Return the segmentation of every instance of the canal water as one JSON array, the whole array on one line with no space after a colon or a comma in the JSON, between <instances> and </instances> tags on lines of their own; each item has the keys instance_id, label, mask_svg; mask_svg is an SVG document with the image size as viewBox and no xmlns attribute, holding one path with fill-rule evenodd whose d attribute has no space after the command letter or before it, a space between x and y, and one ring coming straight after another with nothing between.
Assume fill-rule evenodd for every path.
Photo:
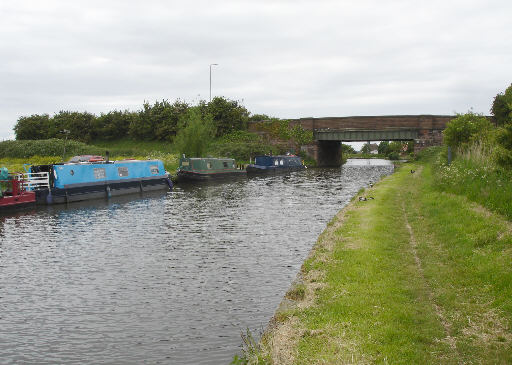
<instances>
[{"instance_id":1,"label":"canal water","mask_svg":"<svg viewBox=\"0 0 512 365\"><path fill-rule=\"evenodd\" d=\"M171 192L41 208L0 218L0 364L81 364L85 363L162 364L228 364L241 347L240 333L248 330L257 335L267 324L319 235L329 221L360 189L392 172L393 166L388 163L363 160L352 160L340 169L313 169L277 176L252 178L217 184L179 185Z\"/></svg>"}]
</instances>

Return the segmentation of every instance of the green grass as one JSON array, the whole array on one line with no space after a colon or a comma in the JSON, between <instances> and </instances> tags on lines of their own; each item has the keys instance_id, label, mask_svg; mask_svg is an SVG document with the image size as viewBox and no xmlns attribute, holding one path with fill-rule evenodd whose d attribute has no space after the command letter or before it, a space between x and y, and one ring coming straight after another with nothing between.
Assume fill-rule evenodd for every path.
<instances>
[{"instance_id":1,"label":"green grass","mask_svg":"<svg viewBox=\"0 0 512 365\"><path fill-rule=\"evenodd\" d=\"M477 161L460 157L455 159L449 166L447 163L444 154L439 154L433 159L435 168L433 176L437 190L444 191L459 195L465 196L471 200L485 206L491 210L506 216L510 220L512 220L512 171L495 166L491 161Z\"/></svg>"},{"instance_id":2,"label":"green grass","mask_svg":"<svg viewBox=\"0 0 512 365\"><path fill-rule=\"evenodd\" d=\"M110 141L100 140L93 140L90 144L115 153L120 154L143 154L150 153L156 151L169 154L176 153L173 144L169 142L153 141L138 141L130 139L121 139L119 140Z\"/></svg>"},{"instance_id":3,"label":"green grass","mask_svg":"<svg viewBox=\"0 0 512 365\"><path fill-rule=\"evenodd\" d=\"M278 330L272 330L263 337L260 351L268 354L269 362L302 364L331 363L451 364L468 363L504 364L512 361L512 224L504 217L493 213L464 197L439 190L432 164L416 162L385 179L369 192L376 200L362 201L354 200L328 227L319 239L312 254L304 264L302 271L305 299L297 299L298 307L280 321L282 326L292 326L294 335L283 336ZM275 344L289 341L293 356L283 360Z\"/></svg>"}]
</instances>

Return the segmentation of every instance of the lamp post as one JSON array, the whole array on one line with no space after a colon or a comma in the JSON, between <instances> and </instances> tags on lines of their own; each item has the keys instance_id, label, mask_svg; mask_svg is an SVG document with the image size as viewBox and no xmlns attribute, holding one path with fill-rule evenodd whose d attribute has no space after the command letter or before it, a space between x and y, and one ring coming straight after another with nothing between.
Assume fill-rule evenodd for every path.
<instances>
[{"instance_id":1,"label":"lamp post","mask_svg":"<svg viewBox=\"0 0 512 365\"><path fill-rule=\"evenodd\" d=\"M215 64L210 64L209 67L210 74L209 72L210 80L210 103L211 101L211 76L212 66L215 66L219 64L213 63Z\"/></svg>"},{"instance_id":2,"label":"lamp post","mask_svg":"<svg viewBox=\"0 0 512 365\"><path fill-rule=\"evenodd\" d=\"M66 150L66 145L68 136L70 133L70 131L66 129L64 129L60 131L61 133L65 134L65 140L63 150L63 157L62 161L64 162Z\"/></svg>"}]
</instances>

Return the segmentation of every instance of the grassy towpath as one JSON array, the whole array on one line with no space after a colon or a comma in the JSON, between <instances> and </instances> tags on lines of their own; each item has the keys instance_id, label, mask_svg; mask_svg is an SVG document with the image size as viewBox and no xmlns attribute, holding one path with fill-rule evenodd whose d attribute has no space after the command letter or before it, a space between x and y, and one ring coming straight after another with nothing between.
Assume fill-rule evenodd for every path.
<instances>
[{"instance_id":1,"label":"grassy towpath","mask_svg":"<svg viewBox=\"0 0 512 365\"><path fill-rule=\"evenodd\" d=\"M335 217L322 234L301 270L301 282L287 292L288 304L277 311L272 324L262 338L257 353L246 352L249 363L302 364L388 363L393 364L506 364L512 362L512 223L461 197L444 193L434 188L430 165L417 163L408 165L362 194L375 199L366 201L355 200Z\"/></svg>"}]
</instances>

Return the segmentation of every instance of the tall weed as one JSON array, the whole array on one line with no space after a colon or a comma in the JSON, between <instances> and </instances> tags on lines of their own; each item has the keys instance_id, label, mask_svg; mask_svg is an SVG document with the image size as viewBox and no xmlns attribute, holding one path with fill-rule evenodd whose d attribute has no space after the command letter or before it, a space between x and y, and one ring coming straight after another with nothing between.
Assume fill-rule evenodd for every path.
<instances>
[{"instance_id":1,"label":"tall weed","mask_svg":"<svg viewBox=\"0 0 512 365\"><path fill-rule=\"evenodd\" d=\"M467 198L484 206L491 210L503 215L512 221L512 171L498 167L493 161L490 153L476 144L460 152L450 165L446 162L446 157L443 153L438 153L434 163L435 169L434 168L435 184L437 189L455 194L467 196Z\"/></svg>"}]
</instances>

